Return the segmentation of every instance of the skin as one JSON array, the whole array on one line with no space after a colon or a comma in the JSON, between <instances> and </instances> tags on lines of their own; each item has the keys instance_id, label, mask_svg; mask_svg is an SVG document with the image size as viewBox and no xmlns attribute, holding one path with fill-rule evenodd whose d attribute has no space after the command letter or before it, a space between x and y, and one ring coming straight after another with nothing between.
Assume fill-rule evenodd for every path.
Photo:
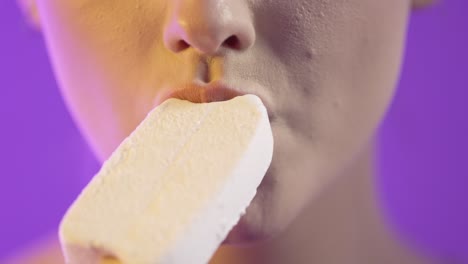
<instances>
[{"instance_id":1,"label":"skin","mask_svg":"<svg viewBox=\"0 0 468 264\"><path fill-rule=\"evenodd\" d=\"M144 118L149 111L161 103L160 97L169 91L175 91L192 82L205 83L222 82L242 93L252 93L261 97L268 109L275 143L272 163L254 201L213 259L212 263L241 263L280 262L295 256L295 263L309 263L314 260L324 263L351 263L400 256L399 263L416 260L393 240L387 230L376 205L372 182L372 163L374 134L392 99L399 75L409 14L412 8L425 5L427 1L393 0L292 0L288 1L258 0L134 0L130 1L56 0L22 0L21 4L33 24L42 32L63 97L79 128L102 163L120 143ZM369 238L355 243L359 237ZM367 252L374 247L374 256Z\"/></svg>"}]
</instances>

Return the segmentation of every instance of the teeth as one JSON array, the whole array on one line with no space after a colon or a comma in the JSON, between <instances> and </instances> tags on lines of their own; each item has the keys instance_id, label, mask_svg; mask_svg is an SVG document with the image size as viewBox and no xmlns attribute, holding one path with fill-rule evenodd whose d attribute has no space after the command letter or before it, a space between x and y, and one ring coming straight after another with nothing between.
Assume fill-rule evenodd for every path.
<instances>
[{"instance_id":1,"label":"teeth","mask_svg":"<svg viewBox=\"0 0 468 264\"><path fill-rule=\"evenodd\" d=\"M270 164L273 150L273 139L266 109L259 98L253 95L244 95L222 102L198 104L176 99L169 99L153 110L129 137L125 139L68 210L60 225L60 239L67 263L126 263L130 264L171 263L207 263L220 244L245 212ZM106 256L113 256L112 260L102 258Z\"/></svg>"}]
</instances>

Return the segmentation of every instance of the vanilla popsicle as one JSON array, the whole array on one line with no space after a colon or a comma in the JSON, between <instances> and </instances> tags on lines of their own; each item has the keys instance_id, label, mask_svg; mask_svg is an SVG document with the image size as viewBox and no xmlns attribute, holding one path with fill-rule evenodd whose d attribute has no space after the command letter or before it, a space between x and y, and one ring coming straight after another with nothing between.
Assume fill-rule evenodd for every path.
<instances>
[{"instance_id":1,"label":"vanilla popsicle","mask_svg":"<svg viewBox=\"0 0 468 264\"><path fill-rule=\"evenodd\" d=\"M139 264L169 263L186 264L207 263L250 203L271 162L273 149L273 137L266 109L259 98L254 95L242 95L227 101L198 104L178 99L168 99L152 111L148 115L132 134L122 142L67 211L60 225L59 235L66 262L71 264L100 263L105 259L110 263Z\"/></svg>"}]
</instances>

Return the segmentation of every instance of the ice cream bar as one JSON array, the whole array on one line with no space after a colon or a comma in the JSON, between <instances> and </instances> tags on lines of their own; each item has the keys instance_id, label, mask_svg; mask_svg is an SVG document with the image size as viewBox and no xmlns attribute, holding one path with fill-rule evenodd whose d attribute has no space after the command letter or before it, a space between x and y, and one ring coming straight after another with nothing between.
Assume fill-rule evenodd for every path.
<instances>
[{"instance_id":1,"label":"ice cream bar","mask_svg":"<svg viewBox=\"0 0 468 264\"><path fill-rule=\"evenodd\" d=\"M60 224L59 235L66 262L72 264L95 263L149 264L161 263L194 264L207 262L245 211L252 200L271 162L273 149L273 138L266 108L257 96L248 94L236 97L227 101L206 103L196 103L172 98L167 100L150 112L138 127L117 148L67 211Z\"/></svg>"}]
</instances>

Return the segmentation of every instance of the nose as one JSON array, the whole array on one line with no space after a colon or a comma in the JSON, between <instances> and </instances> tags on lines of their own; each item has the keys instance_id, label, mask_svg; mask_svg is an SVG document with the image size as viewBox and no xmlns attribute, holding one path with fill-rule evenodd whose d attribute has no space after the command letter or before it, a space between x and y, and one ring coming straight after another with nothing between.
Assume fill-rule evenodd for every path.
<instances>
[{"instance_id":1,"label":"nose","mask_svg":"<svg viewBox=\"0 0 468 264\"><path fill-rule=\"evenodd\" d=\"M253 25L248 7L243 0L174 0L171 5L169 17L164 30L164 43L167 48L173 52L177 53L189 48L193 48L203 55L218 55L229 50L243 51L252 46L255 41L255 34Z\"/></svg>"}]
</instances>

